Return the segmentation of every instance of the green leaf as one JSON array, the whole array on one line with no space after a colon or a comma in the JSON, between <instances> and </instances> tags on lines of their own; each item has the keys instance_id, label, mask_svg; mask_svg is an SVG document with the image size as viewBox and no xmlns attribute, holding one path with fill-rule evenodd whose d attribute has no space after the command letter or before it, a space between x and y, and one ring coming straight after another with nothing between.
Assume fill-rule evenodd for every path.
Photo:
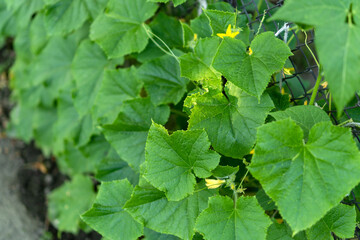
<instances>
[{"instance_id":1,"label":"green leaf","mask_svg":"<svg viewBox=\"0 0 360 240\"><path fill-rule=\"evenodd\" d=\"M65 184L58 188L52 191L48 197L48 214L49 218L55 227L60 231L65 231L74 233L78 232L79 225L81 221L80 214L90 207L92 203L95 198L95 194L93 189L93 185L91 179L87 177L81 175L77 175L69 182L65 182Z\"/></svg>"},{"instance_id":2,"label":"green leaf","mask_svg":"<svg viewBox=\"0 0 360 240\"><path fill-rule=\"evenodd\" d=\"M282 120L288 118L290 118L296 122L302 129L304 133L304 138L307 139L310 129L316 124L320 122L323 122L330 121L330 119L326 112L320 108L319 107L311 106L299 105L301 106L297 106L289 108L284 111L274 112L269 114L272 116L277 120Z\"/></svg>"},{"instance_id":3,"label":"green leaf","mask_svg":"<svg viewBox=\"0 0 360 240\"><path fill-rule=\"evenodd\" d=\"M44 22L44 15L42 14L37 14L32 21L30 27L30 28L31 50L33 54L39 54L45 46L48 40L47 34Z\"/></svg>"},{"instance_id":4,"label":"green leaf","mask_svg":"<svg viewBox=\"0 0 360 240\"><path fill-rule=\"evenodd\" d=\"M180 237L181 239L190 240L194 234L195 221L201 211L206 208L209 197L214 194L215 190L200 190L204 184L197 190L199 191L179 201L169 201L166 197L164 193L154 188L148 187L144 188L136 186L131 198L124 206L126 210L136 219L142 223L146 227L162 233L171 234Z\"/></svg>"},{"instance_id":5,"label":"green leaf","mask_svg":"<svg viewBox=\"0 0 360 240\"><path fill-rule=\"evenodd\" d=\"M356 47L360 39L360 29L359 25L360 13L360 4L356 1L347 0L341 1L331 0L317 1L311 2L304 0L289 0L275 15L272 19L280 19L293 22L315 26L316 34L316 48L320 62L323 68L326 81L328 81L330 89L338 110L341 110L347 105L356 91L360 89L360 83L357 77L360 73L360 69L356 68L360 63L360 50ZM352 9L349 8L352 3ZM338 111L338 115L342 112Z\"/></svg>"},{"instance_id":6,"label":"green leaf","mask_svg":"<svg viewBox=\"0 0 360 240\"><path fill-rule=\"evenodd\" d=\"M130 199L133 188L127 180L120 180L122 181L103 182L100 187L97 197L92 208L81 216L84 221L103 236L110 239L124 239L135 240L143 234L143 226L132 218L130 214L126 212L123 208L127 200Z\"/></svg>"},{"instance_id":7,"label":"green leaf","mask_svg":"<svg viewBox=\"0 0 360 240\"><path fill-rule=\"evenodd\" d=\"M344 22L346 18L349 7L352 0L345 0L341 1L333 0L317 0L313 1L301 0L287 0L284 5L276 13L270 20L290 20L294 22L309 25L316 26L325 24L330 27L329 22Z\"/></svg>"},{"instance_id":8,"label":"green leaf","mask_svg":"<svg viewBox=\"0 0 360 240\"><path fill-rule=\"evenodd\" d=\"M234 167L230 166L223 166L219 165L212 171L212 175L218 178L223 178L228 177L232 175L235 175L239 170L239 166Z\"/></svg>"},{"instance_id":9,"label":"green leaf","mask_svg":"<svg viewBox=\"0 0 360 240\"><path fill-rule=\"evenodd\" d=\"M216 10L206 10L204 11L209 20L210 26L212 30L212 35L215 36L219 33L225 33L228 27L229 24L233 27L237 26L236 25L236 16L235 12L228 12Z\"/></svg>"},{"instance_id":10,"label":"green leaf","mask_svg":"<svg viewBox=\"0 0 360 240\"><path fill-rule=\"evenodd\" d=\"M305 240L309 239L306 236L305 231L300 232L294 236L293 236L291 228L290 228L286 222L280 224L276 222L274 222L268 229L267 233L267 237L266 240Z\"/></svg>"},{"instance_id":11,"label":"green leaf","mask_svg":"<svg viewBox=\"0 0 360 240\"><path fill-rule=\"evenodd\" d=\"M265 211L269 211L277 209L277 208L274 201L267 195L263 189L260 189L256 194L257 201L258 201L260 205Z\"/></svg>"},{"instance_id":12,"label":"green leaf","mask_svg":"<svg viewBox=\"0 0 360 240\"><path fill-rule=\"evenodd\" d=\"M37 146L40 147L43 152L44 156L49 156L54 146L54 141L53 143L54 135L53 125L55 121L56 122L58 115L57 117L57 112L55 108L40 107L40 106L35 109L34 108L33 119L33 132L35 141Z\"/></svg>"},{"instance_id":13,"label":"green leaf","mask_svg":"<svg viewBox=\"0 0 360 240\"><path fill-rule=\"evenodd\" d=\"M214 149L223 154L235 158L240 158L249 153L253 147L256 139L256 129L263 124L268 113L273 108L273 104L268 94L264 94L260 99L260 104L255 97L249 95L240 89L233 85L227 83L227 90L228 98L220 92L210 92L196 98L194 106L191 111L189 123L189 129L205 129L208 135Z\"/></svg>"},{"instance_id":14,"label":"green leaf","mask_svg":"<svg viewBox=\"0 0 360 240\"><path fill-rule=\"evenodd\" d=\"M174 57L166 55L165 56L143 64L138 71L138 76L143 82L152 102L156 105L171 103L177 104L181 99L186 91L187 91L186 87L189 81L188 79L180 77L180 69L179 64Z\"/></svg>"},{"instance_id":15,"label":"green leaf","mask_svg":"<svg viewBox=\"0 0 360 240\"><path fill-rule=\"evenodd\" d=\"M340 204L334 208L329 211L322 219L309 229L306 232L309 240L316 240L320 239L329 240L333 239L331 232L335 233L338 237L343 239L350 238L354 237L354 230L356 226L356 214L354 206L348 206Z\"/></svg>"},{"instance_id":16,"label":"green leaf","mask_svg":"<svg viewBox=\"0 0 360 240\"><path fill-rule=\"evenodd\" d=\"M282 69L287 58L293 54L284 42L276 38L272 32L265 32L255 37L250 46L253 52L251 56L247 51L247 46L240 40L229 38L228 37L224 38L219 48L214 60L213 67L218 71L222 73L225 78L251 95L255 96L259 99L269 82L272 74Z\"/></svg>"},{"instance_id":17,"label":"green leaf","mask_svg":"<svg viewBox=\"0 0 360 240\"><path fill-rule=\"evenodd\" d=\"M177 18L173 17L171 17L162 12L160 12L156 17L149 25L153 33L155 34L161 39L171 48L176 48L174 47L181 48L183 45L182 32L182 28L181 23ZM158 39L154 39L157 41L158 43ZM163 46L162 44L159 45Z\"/></svg>"},{"instance_id":18,"label":"green leaf","mask_svg":"<svg viewBox=\"0 0 360 240\"><path fill-rule=\"evenodd\" d=\"M96 173L95 177L100 181L108 181L119 180L127 178L133 185L137 184L139 180L139 174L135 173L133 169L129 166L127 162L126 162L121 159L113 148L112 147L107 155L100 163L97 167Z\"/></svg>"},{"instance_id":19,"label":"green leaf","mask_svg":"<svg viewBox=\"0 0 360 240\"><path fill-rule=\"evenodd\" d=\"M47 31L50 35L66 35L80 28L90 16L94 17L102 11L105 7L107 0L62 0L58 1L52 5L48 5L46 9L45 16L45 24Z\"/></svg>"},{"instance_id":20,"label":"green leaf","mask_svg":"<svg viewBox=\"0 0 360 240\"><path fill-rule=\"evenodd\" d=\"M140 92L142 87L142 82L138 79L137 74L135 67L122 69L112 70L105 70L104 77L94 103L93 110L93 116L99 123L104 124L109 124L113 123L120 111L122 106L126 100L130 100L140 96Z\"/></svg>"},{"instance_id":21,"label":"green leaf","mask_svg":"<svg viewBox=\"0 0 360 240\"><path fill-rule=\"evenodd\" d=\"M147 0L138 0L126 1L110 0L108 4L106 13L100 14L98 18L93 23L91 27L90 38L99 44L109 58L121 57L132 52L141 52L146 46L148 42L148 35L145 31L150 31L148 27L143 23L154 14L158 7L157 4L145 2Z\"/></svg>"},{"instance_id":22,"label":"green leaf","mask_svg":"<svg viewBox=\"0 0 360 240\"><path fill-rule=\"evenodd\" d=\"M181 240L178 237L171 235L159 233L147 228L144 228L144 235L146 240Z\"/></svg>"},{"instance_id":23,"label":"green leaf","mask_svg":"<svg viewBox=\"0 0 360 240\"><path fill-rule=\"evenodd\" d=\"M328 81L330 90L334 99L335 104L338 110L338 115L340 115L341 111L352 98L356 91L360 90L360 82L357 80L360 73L360 69L356 68L360 63L360 50L356 47L360 39L360 27L357 25L351 25L345 24L343 19L341 23L331 24L331 28L327 27L330 25L323 26L316 28L316 48L319 55L319 60L323 67L326 81ZM360 11L360 6L357 10Z\"/></svg>"},{"instance_id":24,"label":"green leaf","mask_svg":"<svg viewBox=\"0 0 360 240\"><path fill-rule=\"evenodd\" d=\"M80 116L82 116L89 112L93 105L97 94L99 90L104 73L104 70L108 67L108 62L106 56L97 44L93 43L89 40L84 40L77 49L71 68L72 72L76 85L77 92L74 97L74 104Z\"/></svg>"},{"instance_id":25,"label":"green leaf","mask_svg":"<svg viewBox=\"0 0 360 240\"><path fill-rule=\"evenodd\" d=\"M241 240L265 239L267 229L271 222L259 205L254 197L243 197L239 198L235 205L232 199L226 196L217 196L209 198L209 206L199 216L196 222L196 230L203 234L207 240L228 239Z\"/></svg>"},{"instance_id":26,"label":"green leaf","mask_svg":"<svg viewBox=\"0 0 360 240\"><path fill-rule=\"evenodd\" d=\"M218 48L220 40L219 38L207 38L203 39L200 39L197 43L193 53L189 53L184 55L180 57L181 76L188 78L201 84L206 88L221 89L221 74L212 67L213 60Z\"/></svg>"},{"instance_id":27,"label":"green leaf","mask_svg":"<svg viewBox=\"0 0 360 240\"><path fill-rule=\"evenodd\" d=\"M146 144L146 169L144 177L154 186L160 190L165 192L168 199L172 201L178 201L193 193L196 182L195 176L201 178L205 178L211 176L211 171L216 168L220 160L220 155L213 151L209 150L210 143L204 130L186 131L177 131L169 136L167 131L163 126L153 123L150 129Z\"/></svg>"},{"instance_id":28,"label":"green leaf","mask_svg":"<svg viewBox=\"0 0 360 240\"><path fill-rule=\"evenodd\" d=\"M127 162L134 170L139 171L141 165L145 160L145 146L148 133L151 123L151 119L156 122L163 124L165 124L169 116L170 111L168 106L161 106L157 107L152 104L149 98L144 99L138 99L130 100L125 102L118 117L113 124L103 126L103 132L106 138L120 156L120 158Z\"/></svg>"},{"instance_id":29,"label":"green leaf","mask_svg":"<svg viewBox=\"0 0 360 240\"><path fill-rule=\"evenodd\" d=\"M44 84L46 87L47 95L49 93L50 101L58 97L61 90L70 89L72 88L71 64L74 57L77 45L75 38L73 37L64 38L60 37L52 37L46 46L38 57L34 60L33 65L33 69L29 78L32 84L35 85Z\"/></svg>"},{"instance_id":30,"label":"green leaf","mask_svg":"<svg viewBox=\"0 0 360 240\"><path fill-rule=\"evenodd\" d=\"M192 31L198 35L198 37L204 38L209 37L212 35L212 30L209 24L209 20L205 14L206 13L202 13L201 15L194 19L190 21L190 24Z\"/></svg>"},{"instance_id":31,"label":"green leaf","mask_svg":"<svg viewBox=\"0 0 360 240\"><path fill-rule=\"evenodd\" d=\"M178 6L178 5L182 4L188 0L172 0L172 1L174 5L174 7ZM152 2L165 3L169 2L171 0L147 0L148 2Z\"/></svg>"},{"instance_id":32,"label":"green leaf","mask_svg":"<svg viewBox=\"0 0 360 240\"><path fill-rule=\"evenodd\" d=\"M254 155L249 169L252 175L259 180L266 193L275 201L281 214L295 233L310 227L323 217L331 208L335 207L350 190L359 182L360 167L358 163L360 156L358 150L349 130L334 126L329 122L321 122L313 126L305 143L303 130L290 118L270 123L258 128L257 135L257 142ZM322 199L318 202L314 202L313 199Z\"/></svg>"}]
</instances>

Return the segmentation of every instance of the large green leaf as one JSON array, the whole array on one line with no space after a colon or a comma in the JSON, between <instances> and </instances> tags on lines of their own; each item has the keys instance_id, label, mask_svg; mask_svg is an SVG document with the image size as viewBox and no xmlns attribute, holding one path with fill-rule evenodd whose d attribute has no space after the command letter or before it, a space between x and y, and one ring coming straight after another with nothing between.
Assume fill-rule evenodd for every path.
<instances>
[{"instance_id":1,"label":"large green leaf","mask_svg":"<svg viewBox=\"0 0 360 240\"><path fill-rule=\"evenodd\" d=\"M285 4L275 15L272 19L280 19L297 23L315 26L316 34L316 47L320 62L323 68L325 77L329 83L329 87L331 91L338 109L342 110L346 104L350 101L356 91L360 89L360 84L358 77L360 73L360 69L356 67L360 64L360 50L356 47L360 39L360 28L359 24L360 14L360 5L358 1L346 0L342 1L330 0L318 0L309 2L305 0L288 0Z\"/></svg>"},{"instance_id":2,"label":"large green leaf","mask_svg":"<svg viewBox=\"0 0 360 240\"><path fill-rule=\"evenodd\" d=\"M82 116L89 112L93 105L100 86L103 78L105 68L109 66L106 56L97 44L93 43L89 40L84 40L77 49L71 68L74 79L76 83L76 87L77 91L74 97L74 104L80 116Z\"/></svg>"},{"instance_id":3,"label":"large green leaf","mask_svg":"<svg viewBox=\"0 0 360 240\"><path fill-rule=\"evenodd\" d=\"M143 23L153 15L158 7L157 4L149 3L144 0L121 1L117 0L110 0L107 6L107 10L98 17L92 24L91 29L90 38L99 44L103 50L104 50L108 57L113 58L120 57L133 52L140 52L147 46L149 35L145 32L151 30Z\"/></svg>"},{"instance_id":4,"label":"large green leaf","mask_svg":"<svg viewBox=\"0 0 360 240\"><path fill-rule=\"evenodd\" d=\"M186 91L186 87L189 81L189 80L180 76L180 69L179 64L174 57L166 55L146 63L141 66L138 71L138 76L144 83L146 89L153 103L156 105L171 103L177 104L179 102Z\"/></svg>"},{"instance_id":5,"label":"large green leaf","mask_svg":"<svg viewBox=\"0 0 360 240\"><path fill-rule=\"evenodd\" d=\"M136 73L136 69L133 67L131 68L120 69L114 70L106 70L99 90L94 103L93 109L93 113L94 119L103 124L109 124L113 123L119 113L124 101L140 97L140 92L142 87L142 83L139 80Z\"/></svg>"},{"instance_id":6,"label":"large green leaf","mask_svg":"<svg viewBox=\"0 0 360 240\"><path fill-rule=\"evenodd\" d=\"M309 240L329 240L333 239L331 232L336 234L340 238L344 239L346 238L350 238L354 237L354 230L356 226L356 214L354 206L348 206L340 204L332 209L320 220L316 224L306 231Z\"/></svg>"},{"instance_id":7,"label":"large green leaf","mask_svg":"<svg viewBox=\"0 0 360 240\"><path fill-rule=\"evenodd\" d=\"M85 21L91 17L96 17L105 7L107 0L61 0L46 7L45 18L45 24L47 31L50 35L57 34L66 35L79 28L85 23Z\"/></svg>"},{"instance_id":8,"label":"large green leaf","mask_svg":"<svg viewBox=\"0 0 360 240\"><path fill-rule=\"evenodd\" d=\"M173 3L175 7L187 1L188 0L172 0ZM146 0L149 2L155 2L166 3L170 1L171 0Z\"/></svg>"},{"instance_id":9,"label":"large green leaf","mask_svg":"<svg viewBox=\"0 0 360 240\"><path fill-rule=\"evenodd\" d=\"M109 152L105 158L100 162L96 169L96 173L95 177L100 181L107 181L120 180L126 178L135 186L138 182L139 178L139 174L134 172L134 170L129 166L127 162L126 162L121 159L113 148L111 148Z\"/></svg>"},{"instance_id":10,"label":"large green leaf","mask_svg":"<svg viewBox=\"0 0 360 240\"><path fill-rule=\"evenodd\" d=\"M30 80L33 85L45 84L47 93L52 100L58 97L61 90L68 89L72 89L72 84L71 65L76 49L77 45L76 40L72 37L65 38L59 37L52 37L46 46L38 57L34 60L33 65L33 69L31 73Z\"/></svg>"},{"instance_id":11,"label":"large green leaf","mask_svg":"<svg viewBox=\"0 0 360 240\"><path fill-rule=\"evenodd\" d=\"M304 138L307 139L310 129L316 124L320 122L326 121L330 121L330 119L328 115L327 115L325 111L318 107L313 106L299 105L301 106L297 106L289 108L284 111L282 111L270 113L276 120L280 120L288 118L290 118L296 122L302 129L304 132Z\"/></svg>"},{"instance_id":12,"label":"large green leaf","mask_svg":"<svg viewBox=\"0 0 360 240\"><path fill-rule=\"evenodd\" d=\"M138 99L130 100L125 102L118 117L113 124L103 126L103 132L106 138L117 152L121 158L137 171L139 171L141 165L145 160L145 147L148 131L151 125L151 120L162 124L166 123L170 113L169 106L161 106L157 107L151 103L150 98Z\"/></svg>"},{"instance_id":13,"label":"large green leaf","mask_svg":"<svg viewBox=\"0 0 360 240\"><path fill-rule=\"evenodd\" d=\"M106 238L114 240L126 240L135 240L143 234L143 225L134 220L130 214L126 212L123 208L127 200L130 199L133 188L127 180L120 180L122 181L103 182L100 187L97 197L92 208L82 215L82 219L94 229Z\"/></svg>"},{"instance_id":14,"label":"large green leaf","mask_svg":"<svg viewBox=\"0 0 360 240\"><path fill-rule=\"evenodd\" d=\"M81 223L80 214L90 207L95 197L95 195L92 182L90 178L80 175L78 175L73 178L71 182L67 182L60 187L52 191L48 198L48 214L49 218L54 225L60 231L65 231L74 233L78 232L80 221Z\"/></svg>"},{"instance_id":15,"label":"large green leaf","mask_svg":"<svg viewBox=\"0 0 360 240\"><path fill-rule=\"evenodd\" d=\"M290 20L294 22L303 24L316 26L325 24L329 27L329 22L344 22L346 18L349 7L352 0L344 0L340 1L336 0L316 0L312 1L302 0L287 0L284 5L284 6L280 8L272 18L274 20Z\"/></svg>"},{"instance_id":16,"label":"large green leaf","mask_svg":"<svg viewBox=\"0 0 360 240\"><path fill-rule=\"evenodd\" d=\"M192 80L200 83L206 88L211 87L209 88L220 89L221 87L221 74L212 67L212 62L216 53L220 42L219 38L207 38L203 39L200 39L195 46L194 53L189 53L184 55L180 57L181 76L186 77Z\"/></svg>"},{"instance_id":17,"label":"large green leaf","mask_svg":"<svg viewBox=\"0 0 360 240\"><path fill-rule=\"evenodd\" d=\"M256 137L256 129L263 124L268 113L274 106L268 94L263 95L258 103L257 98L249 95L237 87L231 84L227 84L228 88L226 97L222 92L211 92L201 95L193 100L194 107L192 108L189 123L189 129L205 129L208 135L214 149L227 156L235 158L240 158L249 153L255 143Z\"/></svg>"},{"instance_id":18,"label":"large green leaf","mask_svg":"<svg viewBox=\"0 0 360 240\"><path fill-rule=\"evenodd\" d=\"M214 190L202 190L198 189L194 194L179 201L169 201L166 197L164 193L156 189L149 187L142 187L136 186L131 198L124 206L127 211L137 220L144 224L144 226L159 232L170 234L180 237L181 239L190 240L194 234L195 221L202 210L206 208L209 197L214 194ZM204 184L200 186L203 188Z\"/></svg>"},{"instance_id":19,"label":"large green leaf","mask_svg":"<svg viewBox=\"0 0 360 240\"><path fill-rule=\"evenodd\" d=\"M243 240L251 240L256 239L258 240L265 239L267 229L271 222L257 202L256 197L240 197L235 204L232 199L226 196L216 196L209 199L209 206L199 216L196 223L196 230L204 234L205 239L212 240L224 239Z\"/></svg>"},{"instance_id":20,"label":"large green leaf","mask_svg":"<svg viewBox=\"0 0 360 240\"><path fill-rule=\"evenodd\" d=\"M324 216L329 210L337 205L342 199L360 180L360 165L358 164L360 157L358 150L349 130L340 127L332 126L331 122L320 122L312 127L307 142L304 139L304 134L301 128L290 118L270 123L258 128L255 152L249 169L252 175L259 180L265 191L276 203L281 214L295 233L312 226ZM313 201L313 199L321 199L321 201Z\"/></svg>"},{"instance_id":21,"label":"large green leaf","mask_svg":"<svg viewBox=\"0 0 360 240\"><path fill-rule=\"evenodd\" d=\"M219 164L220 156L216 152L209 150L210 144L205 130L185 131L177 131L169 136L167 131L163 126L153 123L150 129L146 145L146 169L144 177L155 187L165 192L168 199L172 201L178 201L193 193L196 182L195 176L201 178L205 178L211 176L211 172Z\"/></svg>"},{"instance_id":22,"label":"large green leaf","mask_svg":"<svg viewBox=\"0 0 360 240\"><path fill-rule=\"evenodd\" d=\"M213 65L215 69L223 74L225 78L251 95L255 96L259 99L269 82L272 74L282 69L287 58L293 54L284 42L276 38L272 32L265 32L255 37L250 46L252 52L251 56L247 51L247 46L240 40L225 37L220 45L218 52L215 57Z\"/></svg>"}]
</instances>

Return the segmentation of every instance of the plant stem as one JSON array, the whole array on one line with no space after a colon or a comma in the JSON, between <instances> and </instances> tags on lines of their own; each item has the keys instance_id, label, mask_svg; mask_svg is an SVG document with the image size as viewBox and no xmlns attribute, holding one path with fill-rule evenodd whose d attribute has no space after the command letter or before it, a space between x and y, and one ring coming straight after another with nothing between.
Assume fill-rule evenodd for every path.
<instances>
[{"instance_id":1,"label":"plant stem","mask_svg":"<svg viewBox=\"0 0 360 240\"><path fill-rule=\"evenodd\" d=\"M319 68L318 76L313 90L309 104L310 105L314 105L314 104L317 94L320 84L322 78L321 73Z\"/></svg>"},{"instance_id":2,"label":"plant stem","mask_svg":"<svg viewBox=\"0 0 360 240\"><path fill-rule=\"evenodd\" d=\"M307 39L308 39L306 31L303 30L303 32L305 36L305 45L309 51L315 61L316 64L318 68L318 76L313 90L309 104L310 105L314 105L317 94L320 84L322 78L321 69L320 65L315 55L311 49L308 45L307 43Z\"/></svg>"},{"instance_id":3,"label":"plant stem","mask_svg":"<svg viewBox=\"0 0 360 240\"><path fill-rule=\"evenodd\" d=\"M180 116L188 118L188 115L176 109L171 109L170 112Z\"/></svg>"}]
</instances>

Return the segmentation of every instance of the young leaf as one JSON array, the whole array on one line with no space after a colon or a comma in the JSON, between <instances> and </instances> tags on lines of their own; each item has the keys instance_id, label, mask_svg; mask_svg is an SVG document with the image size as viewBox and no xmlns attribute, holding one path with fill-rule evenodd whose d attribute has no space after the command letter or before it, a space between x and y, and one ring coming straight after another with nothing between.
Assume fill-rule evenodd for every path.
<instances>
[{"instance_id":1,"label":"young leaf","mask_svg":"<svg viewBox=\"0 0 360 240\"><path fill-rule=\"evenodd\" d=\"M186 87L189 81L189 80L180 76L180 69L179 64L174 57L166 55L162 57L146 63L141 66L138 71L138 77L144 82L145 88L150 96L150 98L155 105L171 103L177 104L181 99L186 91Z\"/></svg>"},{"instance_id":2,"label":"young leaf","mask_svg":"<svg viewBox=\"0 0 360 240\"><path fill-rule=\"evenodd\" d=\"M226 239L242 240L265 239L267 229L271 222L259 205L254 197L240 197L235 204L232 199L226 196L216 196L209 199L209 206L199 216L196 222L196 230L204 234L205 238L209 240Z\"/></svg>"},{"instance_id":3,"label":"young leaf","mask_svg":"<svg viewBox=\"0 0 360 240\"><path fill-rule=\"evenodd\" d=\"M109 58L117 58L133 52L141 52L146 46L148 42L148 35L145 31L150 31L148 27L143 23L154 14L158 7L157 4L147 2L146 0L134 0L128 1L110 0L107 6L107 11L99 15L99 16L93 23L91 27L90 38L94 41L98 43L105 52Z\"/></svg>"},{"instance_id":4,"label":"young leaf","mask_svg":"<svg viewBox=\"0 0 360 240\"><path fill-rule=\"evenodd\" d=\"M77 233L81 219L80 218L80 214L90 207L95 195L92 182L90 178L80 175L76 175L71 182L66 182L65 184L51 192L52 193L48 196L49 204L49 210L48 214L49 218L54 225L60 231L66 231L68 232Z\"/></svg>"},{"instance_id":5,"label":"young leaf","mask_svg":"<svg viewBox=\"0 0 360 240\"><path fill-rule=\"evenodd\" d=\"M197 43L193 53L189 53L184 55L180 57L181 76L186 77L192 80L200 83L206 88L221 89L221 74L212 67L212 62L216 53L220 42L219 38L206 38L204 39L200 39Z\"/></svg>"},{"instance_id":6,"label":"young leaf","mask_svg":"<svg viewBox=\"0 0 360 240\"><path fill-rule=\"evenodd\" d=\"M154 186L160 190L165 192L167 197L171 201L178 201L193 193L196 182L195 176L201 178L205 178L211 176L211 172L219 164L220 156L216 152L209 150L210 144L205 130L185 131L177 131L169 136L167 131L163 126L153 123L150 129L146 145L146 169L144 177Z\"/></svg>"},{"instance_id":7,"label":"young leaf","mask_svg":"<svg viewBox=\"0 0 360 240\"><path fill-rule=\"evenodd\" d=\"M95 230L105 237L111 239L122 239L135 240L143 234L143 225L134 220L130 214L126 212L123 208L127 200L130 199L133 188L127 180L120 180L122 181L103 182L100 187L98 194L92 208L81 216L83 220Z\"/></svg>"},{"instance_id":8,"label":"young leaf","mask_svg":"<svg viewBox=\"0 0 360 240\"><path fill-rule=\"evenodd\" d=\"M264 94L261 98L259 103L255 97L249 95L240 89L233 85L227 84L228 88L227 90L228 98L221 93L210 92L195 98L195 104L191 111L189 123L189 129L205 129L208 135L214 149L227 156L235 158L240 158L249 153L255 143L256 129L263 124L268 113L273 108L273 104L268 94Z\"/></svg>"},{"instance_id":9,"label":"young leaf","mask_svg":"<svg viewBox=\"0 0 360 240\"><path fill-rule=\"evenodd\" d=\"M306 231L309 240L315 240L320 239L329 240L333 239L331 232L335 233L338 237L343 239L350 238L354 237L354 230L356 226L356 214L354 206L348 206L340 204L334 208L329 211L326 215L313 226Z\"/></svg>"},{"instance_id":10,"label":"young leaf","mask_svg":"<svg viewBox=\"0 0 360 240\"><path fill-rule=\"evenodd\" d=\"M290 118L296 122L302 129L304 133L304 138L307 139L310 129L316 124L320 122L326 121L330 121L329 117L324 110L320 109L319 107L311 106L299 105L301 106L297 106L289 108L284 111L274 112L269 114L272 116L277 120L281 120L283 119Z\"/></svg>"},{"instance_id":11,"label":"young leaf","mask_svg":"<svg viewBox=\"0 0 360 240\"><path fill-rule=\"evenodd\" d=\"M186 240L190 240L195 233L194 228L196 219L202 210L206 208L209 197L214 194L215 190L200 190L189 196L179 201L169 201L166 197L164 193L154 188L148 187L144 188L136 186L131 198L125 205L124 208L137 220L144 224L144 226L159 232L174 235Z\"/></svg>"},{"instance_id":12,"label":"young leaf","mask_svg":"<svg viewBox=\"0 0 360 240\"><path fill-rule=\"evenodd\" d=\"M259 180L265 191L276 203L281 214L295 233L310 227L323 217L329 210L337 205L342 199L360 180L360 167L358 163L360 156L357 148L348 129L334 126L329 122L321 122L313 126L309 134L308 140L305 144L303 130L290 118L270 123L258 128L255 152L249 169L252 175ZM313 199L319 199L315 203Z\"/></svg>"},{"instance_id":13,"label":"young leaf","mask_svg":"<svg viewBox=\"0 0 360 240\"><path fill-rule=\"evenodd\" d=\"M148 133L152 120L161 124L165 124L170 114L170 110L168 106L156 106L152 104L149 98L144 99L139 97L138 99L130 100L125 102L117 118L113 124L103 126L103 132L106 138L122 159L128 163L135 171L139 171L141 165L145 160L145 146Z\"/></svg>"},{"instance_id":14,"label":"young leaf","mask_svg":"<svg viewBox=\"0 0 360 240\"><path fill-rule=\"evenodd\" d=\"M224 38L219 48L214 60L213 67L218 71L222 73L225 78L251 95L255 96L259 99L269 82L272 74L281 70L284 65L287 58L293 54L284 42L276 38L272 32L265 32L255 37L250 46L252 53L247 51L247 46L240 40L229 38Z\"/></svg>"},{"instance_id":15,"label":"young leaf","mask_svg":"<svg viewBox=\"0 0 360 240\"><path fill-rule=\"evenodd\" d=\"M205 13L209 20L210 26L212 30L212 35L215 36L219 33L224 33L230 24L232 27L236 27L236 14L233 12L228 12L216 10L206 10Z\"/></svg>"}]
</instances>

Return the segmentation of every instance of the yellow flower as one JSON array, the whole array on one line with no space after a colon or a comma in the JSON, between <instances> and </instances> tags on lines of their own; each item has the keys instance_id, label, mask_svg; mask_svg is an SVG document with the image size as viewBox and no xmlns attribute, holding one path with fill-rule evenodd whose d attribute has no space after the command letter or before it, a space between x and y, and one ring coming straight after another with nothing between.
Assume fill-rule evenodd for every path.
<instances>
[{"instance_id":1,"label":"yellow flower","mask_svg":"<svg viewBox=\"0 0 360 240\"><path fill-rule=\"evenodd\" d=\"M253 155L255 153L255 149L252 149L249 154Z\"/></svg>"},{"instance_id":2,"label":"yellow flower","mask_svg":"<svg viewBox=\"0 0 360 240\"><path fill-rule=\"evenodd\" d=\"M305 99L304 105L308 105L308 101L306 100Z\"/></svg>"},{"instance_id":3,"label":"yellow flower","mask_svg":"<svg viewBox=\"0 0 360 240\"><path fill-rule=\"evenodd\" d=\"M295 70L294 68L284 68L283 71L285 75L294 75L292 74L296 71Z\"/></svg>"},{"instance_id":4,"label":"yellow flower","mask_svg":"<svg viewBox=\"0 0 360 240\"><path fill-rule=\"evenodd\" d=\"M321 85L323 88L327 88L328 84L328 82L326 81L321 84Z\"/></svg>"},{"instance_id":5,"label":"yellow flower","mask_svg":"<svg viewBox=\"0 0 360 240\"><path fill-rule=\"evenodd\" d=\"M251 55L253 54L253 52L251 48L252 47L249 47L249 51L248 54Z\"/></svg>"},{"instance_id":6,"label":"yellow flower","mask_svg":"<svg viewBox=\"0 0 360 240\"><path fill-rule=\"evenodd\" d=\"M198 39L198 35L196 34L194 34L194 39L192 40L196 41Z\"/></svg>"},{"instance_id":7,"label":"yellow flower","mask_svg":"<svg viewBox=\"0 0 360 240\"><path fill-rule=\"evenodd\" d=\"M225 180L211 179L205 179L207 188L210 189L214 189L220 187L223 183L227 182Z\"/></svg>"},{"instance_id":8,"label":"yellow flower","mask_svg":"<svg viewBox=\"0 0 360 240\"><path fill-rule=\"evenodd\" d=\"M281 88L281 94L284 95L285 93L285 89L283 88Z\"/></svg>"},{"instance_id":9,"label":"yellow flower","mask_svg":"<svg viewBox=\"0 0 360 240\"><path fill-rule=\"evenodd\" d=\"M235 38L235 35L236 37L239 33L238 31L234 32L232 32L231 28L231 24L229 24L225 34L221 33L218 33L217 36L219 36L221 38L228 37Z\"/></svg>"}]
</instances>

